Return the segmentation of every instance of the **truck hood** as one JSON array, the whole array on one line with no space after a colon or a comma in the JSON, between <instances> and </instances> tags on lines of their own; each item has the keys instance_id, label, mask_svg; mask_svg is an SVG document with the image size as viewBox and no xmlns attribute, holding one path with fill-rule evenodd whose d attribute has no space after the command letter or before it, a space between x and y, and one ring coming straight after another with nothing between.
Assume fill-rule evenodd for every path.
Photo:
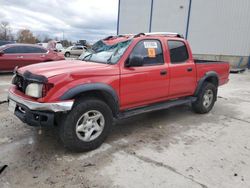
<instances>
[{"instance_id":1,"label":"truck hood","mask_svg":"<svg viewBox=\"0 0 250 188\"><path fill-rule=\"evenodd\" d=\"M62 74L70 74L79 73L84 74L89 73L94 74L109 75L113 75L118 74L117 70L115 65L104 64L102 63L89 62L78 60L62 60L60 61L49 62L43 63L35 64L23 67L18 69L18 72L22 74L26 71L28 71L34 74L38 75L42 75L48 78Z\"/></svg>"}]
</instances>

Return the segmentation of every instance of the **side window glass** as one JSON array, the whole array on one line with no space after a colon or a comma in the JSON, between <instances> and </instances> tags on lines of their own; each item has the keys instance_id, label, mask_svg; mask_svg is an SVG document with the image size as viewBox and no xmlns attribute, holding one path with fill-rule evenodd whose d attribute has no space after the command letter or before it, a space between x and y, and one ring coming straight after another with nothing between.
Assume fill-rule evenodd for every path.
<instances>
[{"instance_id":1,"label":"side window glass","mask_svg":"<svg viewBox=\"0 0 250 188\"><path fill-rule=\"evenodd\" d=\"M156 40L143 40L139 42L138 42L134 48L130 56L142 56L143 58L143 65L151 65L164 64L163 54L162 51L162 47L160 41Z\"/></svg>"},{"instance_id":2,"label":"side window glass","mask_svg":"<svg viewBox=\"0 0 250 188\"><path fill-rule=\"evenodd\" d=\"M21 50L20 48L21 52L22 53L34 53L33 50L33 48L28 46L23 46Z\"/></svg>"},{"instance_id":3,"label":"side window glass","mask_svg":"<svg viewBox=\"0 0 250 188\"><path fill-rule=\"evenodd\" d=\"M27 53L46 53L47 51L45 49L36 47L29 47L28 51L30 51Z\"/></svg>"},{"instance_id":4,"label":"side window glass","mask_svg":"<svg viewBox=\"0 0 250 188\"><path fill-rule=\"evenodd\" d=\"M180 63L185 63L186 59L187 61L189 57L187 49L185 43L181 41L169 40L168 43L168 47L169 47L171 63L173 64Z\"/></svg>"},{"instance_id":5,"label":"side window glass","mask_svg":"<svg viewBox=\"0 0 250 188\"><path fill-rule=\"evenodd\" d=\"M9 54L11 54L20 53L18 49L18 47L10 47L8 48L4 50L3 49L4 53Z\"/></svg>"},{"instance_id":6,"label":"side window glass","mask_svg":"<svg viewBox=\"0 0 250 188\"><path fill-rule=\"evenodd\" d=\"M47 50L42 48L36 48L37 53L47 53Z\"/></svg>"}]
</instances>

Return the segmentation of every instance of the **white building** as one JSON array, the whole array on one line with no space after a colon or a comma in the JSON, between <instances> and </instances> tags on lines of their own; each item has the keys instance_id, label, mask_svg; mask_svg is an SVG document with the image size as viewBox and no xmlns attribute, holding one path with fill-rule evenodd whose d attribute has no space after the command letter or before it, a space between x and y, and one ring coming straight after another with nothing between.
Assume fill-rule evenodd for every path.
<instances>
[{"instance_id":1,"label":"white building","mask_svg":"<svg viewBox=\"0 0 250 188\"><path fill-rule=\"evenodd\" d=\"M200 57L226 60L230 60L232 63L239 64L242 60L243 64L247 64L250 54L250 0L119 0L119 6L117 32L119 34L130 33L151 32L164 31L177 32L184 35L188 40L195 55Z\"/></svg>"}]
</instances>

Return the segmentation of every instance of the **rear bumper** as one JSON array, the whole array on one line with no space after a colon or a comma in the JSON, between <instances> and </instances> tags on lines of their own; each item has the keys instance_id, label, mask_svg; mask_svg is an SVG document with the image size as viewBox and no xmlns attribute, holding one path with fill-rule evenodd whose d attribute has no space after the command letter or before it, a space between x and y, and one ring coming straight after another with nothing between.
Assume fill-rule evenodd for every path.
<instances>
[{"instance_id":1,"label":"rear bumper","mask_svg":"<svg viewBox=\"0 0 250 188\"><path fill-rule=\"evenodd\" d=\"M28 100L21 97L9 91L8 100L11 100L15 102L16 106L14 110L14 114L23 122L29 124L27 125L36 126L44 126L48 127L50 126L54 126L55 120L55 114L58 112L63 112L71 110L73 105L74 101L66 101L54 103L41 103Z\"/></svg>"}]
</instances>

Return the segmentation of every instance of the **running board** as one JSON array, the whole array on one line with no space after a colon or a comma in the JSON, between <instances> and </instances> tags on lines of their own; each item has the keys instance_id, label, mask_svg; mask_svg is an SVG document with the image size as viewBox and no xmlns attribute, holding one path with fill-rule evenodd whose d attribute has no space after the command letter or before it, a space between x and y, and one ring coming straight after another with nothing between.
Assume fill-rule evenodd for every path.
<instances>
[{"instance_id":1,"label":"running board","mask_svg":"<svg viewBox=\"0 0 250 188\"><path fill-rule=\"evenodd\" d=\"M195 102L197 98L195 97L186 97L186 98L174 100L169 101L155 104L134 109L123 111L125 112L120 112L118 115L118 119L122 119L137 115L154 111L166 109L172 107L181 105L189 103Z\"/></svg>"}]
</instances>

